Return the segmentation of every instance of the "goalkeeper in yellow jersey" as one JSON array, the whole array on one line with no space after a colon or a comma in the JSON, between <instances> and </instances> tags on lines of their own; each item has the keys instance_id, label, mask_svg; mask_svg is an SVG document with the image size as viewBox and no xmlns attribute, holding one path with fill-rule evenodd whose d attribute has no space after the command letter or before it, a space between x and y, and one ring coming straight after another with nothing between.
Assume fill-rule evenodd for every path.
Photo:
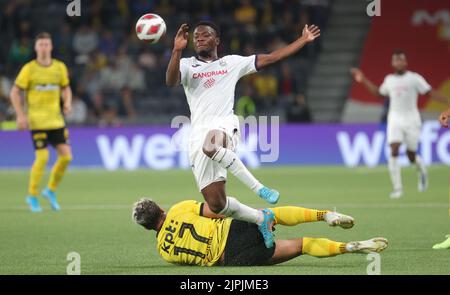
<instances>
[{"instance_id":1,"label":"goalkeeper in yellow jersey","mask_svg":"<svg viewBox=\"0 0 450 295\"><path fill-rule=\"evenodd\" d=\"M162 209L152 200L144 198L134 204L132 215L134 221L149 230L156 230L157 250L164 260L171 263L207 266L213 266L217 265L232 266L270 265L284 262L303 254L319 257L328 257L348 253L361 253L380 252L387 247L387 240L383 238L374 238L369 240L352 242L338 242L323 238L304 237L286 240L276 240L274 248L266 248L263 237L259 231L257 225L239 220L228 218L215 214L210 210L207 204L190 200L177 203L166 212ZM352 217L328 210L316 210L291 206L268 209L264 210L274 214L276 224L292 226L307 222L325 222L331 226L339 226L346 229L353 227L355 221Z\"/></svg>"},{"instance_id":2,"label":"goalkeeper in yellow jersey","mask_svg":"<svg viewBox=\"0 0 450 295\"><path fill-rule=\"evenodd\" d=\"M52 40L49 33L44 32L37 35L35 42L35 49L37 58L24 65L18 74L11 92L11 101L16 113L18 128L22 130L30 129L35 152L35 159L31 169L28 192L26 200L32 212L42 212L38 199L39 191L39 185L49 158L48 143L56 149L58 156L57 160L52 169L47 187L41 192L42 196L48 200L53 210L61 210L56 198L55 191L72 159L71 149L69 145L68 134L63 115L71 112L72 91L70 87L67 66L62 62L52 58ZM26 113L24 110L21 91L25 91Z\"/></svg>"}]
</instances>

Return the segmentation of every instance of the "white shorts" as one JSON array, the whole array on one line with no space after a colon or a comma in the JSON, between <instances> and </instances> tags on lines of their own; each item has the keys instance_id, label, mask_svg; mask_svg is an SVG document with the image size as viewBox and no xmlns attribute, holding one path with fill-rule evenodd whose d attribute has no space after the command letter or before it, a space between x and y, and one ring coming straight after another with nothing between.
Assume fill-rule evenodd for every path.
<instances>
[{"instance_id":1,"label":"white shorts","mask_svg":"<svg viewBox=\"0 0 450 295\"><path fill-rule=\"evenodd\" d=\"M406 144L407 150L412 151L417 151L420 138L421 129L421 125L416 123L408 124L402 123L404 124L388 124L387 131L387 139L389 144L398 142Z\"/></svg>"},{"instance_id":2,"label":"white shorts","mask_svg":"<svg viewBox=\"0 0 450 295\"><path fill-rule=\"evenodd\" d=\"M227 148L236 151L240 136L239 119L234 115L214 122L207 127L201 128L194 128L193 127L189 144L189 160L199 191L200 191L207 186L212 183L220 181L225 181L227 178L227 170L211 159L206 155L204 153L202 149L207 133L212 130L221 130L225 132L229 146Z\"/></svg>"}]
</instances>

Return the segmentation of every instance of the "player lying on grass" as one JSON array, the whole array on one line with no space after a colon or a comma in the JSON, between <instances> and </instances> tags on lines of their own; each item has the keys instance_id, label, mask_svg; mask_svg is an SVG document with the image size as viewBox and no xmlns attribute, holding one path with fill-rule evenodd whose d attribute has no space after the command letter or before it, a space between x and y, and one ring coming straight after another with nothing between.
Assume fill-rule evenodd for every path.
<instances>
[{"instance_id":1,"label":"player lying on grass","mask_svg":"<svg viewBox=\"0 0 450 295\"><path fill-rule=\"evenodd\" d=\"M387 240L383 238L374 238L366 241L348 242L338 242L323 238L304 237L287 240L275 240L275 247L267 248L256 224L229 218L213 213L206 203L190 200L177 203L166 212L150 199L144 198L134 204L132 215L134 221L149 230L155 230L157 234L157 250L164 260L171 263L207 266L223 265L233 266L271 265L284 262L304 254L319 257L329 257L347 253L359 253L380 252L387 247ZM323 221L332 226L339 226L345 229L353 227L354 219L349 216L327 210L317 210L291 206L271 208L275 216L275 224L293 226L301 223Z\"/></svg>"}]
</instances>

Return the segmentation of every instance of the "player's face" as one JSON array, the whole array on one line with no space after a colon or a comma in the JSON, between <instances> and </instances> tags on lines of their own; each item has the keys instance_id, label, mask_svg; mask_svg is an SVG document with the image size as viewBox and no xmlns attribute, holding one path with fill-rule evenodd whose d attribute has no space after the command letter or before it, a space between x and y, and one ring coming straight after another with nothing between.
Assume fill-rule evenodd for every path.
<instances>
[{"instance_id":1,"label":"player's face","mask_svg":"<svg viewBox=\"0 0 450 295\"><path fill-rule=\"evenodd\" d=\"M197 27L194 31L193 37L194 49L198 55L202 56L209 55L218 46L219 42L219 38L217 37L214 29L208 26L201 25Z\"/></svg>"},{"instance_id":2,"label":"player's face","mask_svg":"<svg viewBox=\"0 0 450 295\"><path fill-rule=\"evenodd\" d=\"M45 38L41 39L38 39L35 44L35 50L38 56L50 56L53 48L51 39Z\"/></svg>"},{"instance_id":3,"label":"player's face","mask_svg":"<svg viewBox=\"0 0 450 295\"><path fill-rule=\"evenodd\" d=\"M398 72L403 72L406 70L407 66L407 62L405 54L394 54L392 57L392 65L395 71Z\"/></svg>"}]
</instances>

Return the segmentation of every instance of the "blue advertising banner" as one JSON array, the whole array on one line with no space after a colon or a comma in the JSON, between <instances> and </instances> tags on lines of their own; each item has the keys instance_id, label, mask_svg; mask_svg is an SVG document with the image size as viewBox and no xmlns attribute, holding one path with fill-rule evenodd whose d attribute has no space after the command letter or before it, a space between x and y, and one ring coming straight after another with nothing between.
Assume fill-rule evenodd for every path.
<instances>
[{"instance_id":1,"label":"blue advertising banner","mask_svg":"<svg viewBox=\"0 0 450 295\"><path fill-rule=\"evenodd\" d=\"M281 125L262 132L261 126L255 131L250 131L242 135L238 150L240 157L251 168L269 165L343 165L351 167L361 165L370 167L385 163L389 152L384 127L376 124L352 124L348 125ZM154 169L190 168L187 147L190 130L189 125L178 129L167 127L146 127L96 128L73 128L69 130L70 141L73 151L73 161L70 167L83 168L103 168L108 170L145 168ZM34 155L30 133L26 131L0 131L0 169L13 168L28 168L33 161ZM450 130L442 129L435 120L423 123L419 151L426 163L442 163L450 165ZM404 146L401 150L401 163L407 164Z\"/></svg>"}]
</instances>

